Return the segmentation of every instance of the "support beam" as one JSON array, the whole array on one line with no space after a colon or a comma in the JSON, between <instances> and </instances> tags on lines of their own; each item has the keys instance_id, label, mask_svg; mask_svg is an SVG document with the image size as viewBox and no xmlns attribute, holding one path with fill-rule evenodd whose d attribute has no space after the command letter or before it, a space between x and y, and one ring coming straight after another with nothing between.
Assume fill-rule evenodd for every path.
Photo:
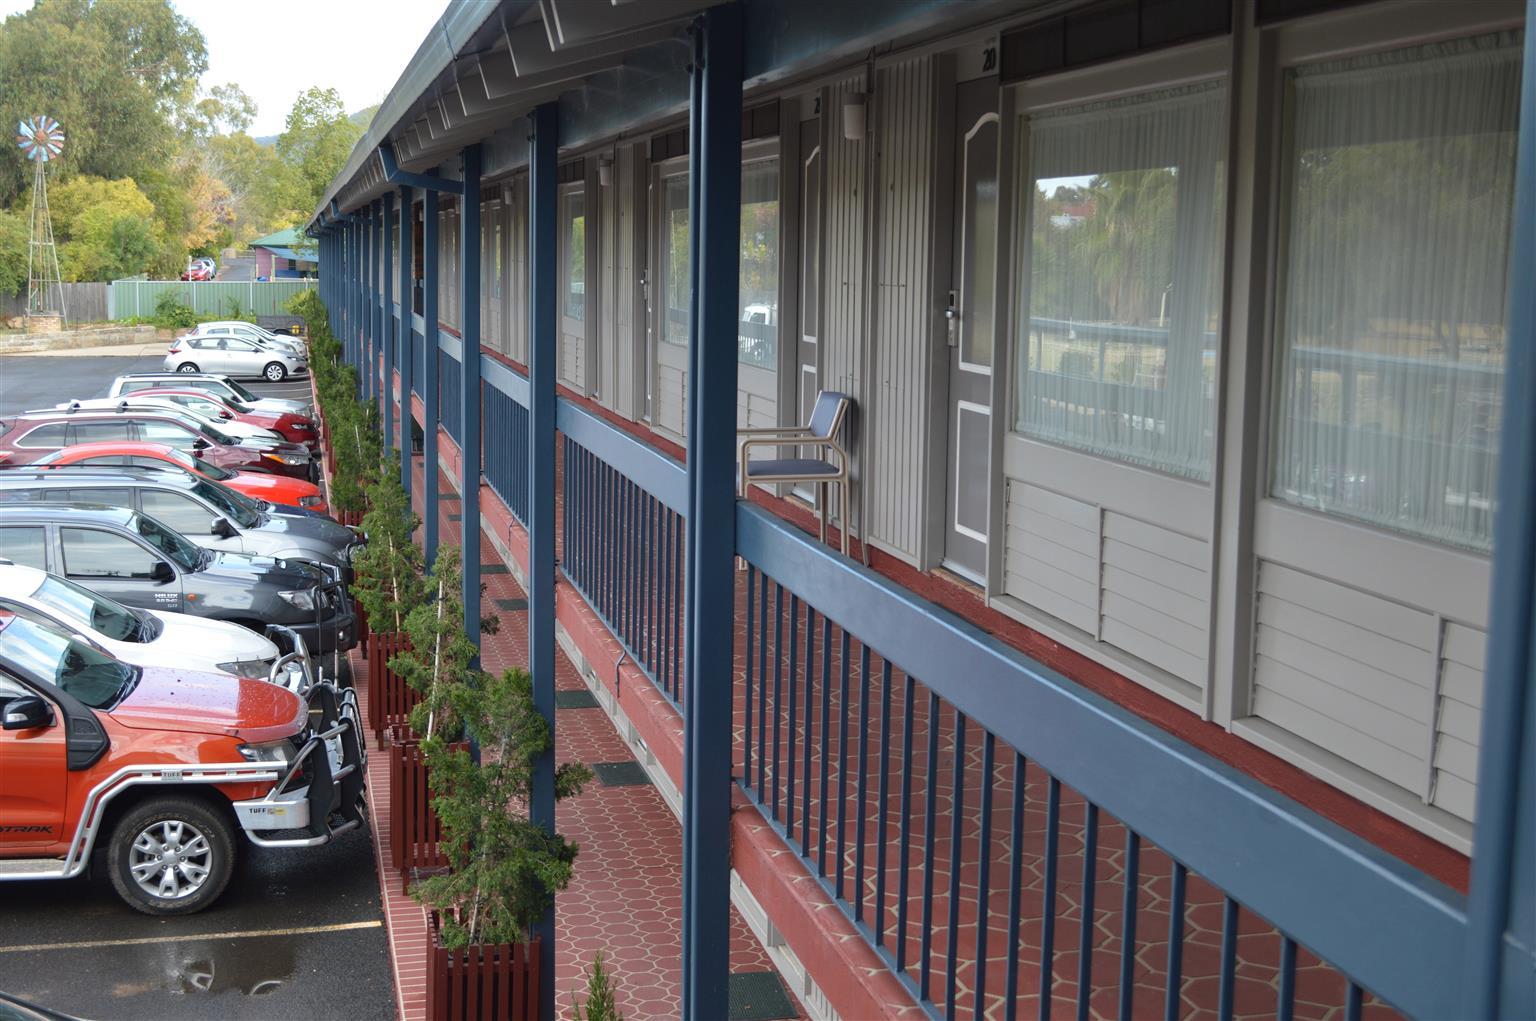
<instances>
[{"instance_id":1,"label":"support beam","mask_svg":"<svg viewBox=\"0 0 1536 1021\"><path fill-rule=\"evenodd\" d=\"M1536 404L1525 398L1503 402L1489 632L1468 919L1464 1017L1507 1019L1536 1016L1536 844L1536 587ZM1536 73L1536 36L1527 31L1516 172L1505 393L1530 395L1536 387L1536 293L1527 285L1536 271ZM1536 0L1527 0L1527 26L1536 18Z\"/></svg>"},{"instance_id":2,"label":"support beam","mask_svg":"<svg viewBox=\"0 0 1536 1021\"><path fill-rule=\"evenodd\" d=\"M392 145L386 143L379 146L377 151L381 168L387 181L394 184L421 188L435 192L453 194L467 194L465 182L434 175L415 173L402 170L398 167Z\"/></svg>"},{"instance_id":3,"label":"support beam","mask_svg":"<svg viewBox=\"0 0 1536 1021\"><path fill-rule=\"evenodd\" d=\"M413 292L413 213L414 191L411 187L401 186L399 196L400 214L399 231L400 349L401 398L399 430L400 480L410 502L411 494L411 430L413 422L411 399L411 390L413 385L414 359L412 350L414 297Z\"/></svg>"},{"instance_id":4,"label":"support beam","mask_svg":"<svg viewBox=\"0 0 1536 1021\"><path fill-rule=\"evenodd\" d=\"M555 446L558 270L557 265L557 107L552 103L538 106L530 116L532 131L529 195L529 380L530 388L529 471L529 647L535 706L554 731L555 721ZM553 832L555 828L553 741L550 749L535 764L531 820ZM542 940L539 1018L555 1017L554 954L555 918L551 908L535 931Z\"/></svg>"},{"instance_id":5,"label":"support beam","mask_svg":"<svg viewBox=\"0 0 1536 1021\"><path fill-rule=\"evenodd\" d=\"M424 472L423 547L427 565L433 564L437 550L439 529L438 514L439 503L438 456L437 437L440 413L438 360L439 348L438 292L439 251L438 192L427 189L424 200L423 223L423 270L424 370L420 388L424 407Z\"/></svg>"},{"instance_id":6,"label":"support beam","mask_svg":"<svg viewBox=\"0 0 1536 1021\"><path fill-rule=\"evenodd\" d=\"M726 5L711 9L701 18L695 39L691 119L699 144L689 151L690 179L696 182L695 260L694 327L690 332L689 424L687 466L691 483L687 533L688 595L686 640L692 647L692 672L685 677L682 1017L692 1020L728 1016L732 695L734 635L735 451L740 224L741 129L743 37L741 7Z\"/></svg>"},{"instance_id":7,"label":"support beam","mask_svg":"<svg viewBox=\"0 0 1536 1021\"><path fill-rule=\"evenodd\" d=\"M361 340L359 354L359 383L361 391L360 398L365 404L370 400L373 390L369 367L372 360L375 331L374 311L375 307L374 283L375 231L374 209L371 204L363 210L362 218L360 271L362 278L361 295L362 299Z\"/></svg>"},{"instance_id":8,"label":"support beam","mask_svg":"<svg viewBox=\"0 0 1536 1021\"><path fill-rule=\"evenodd\" d=\"M465 147L462 153L463 196L460 213L461 374L460 416L461 462L461 527L464 549L462 579L466 635L478 647L481 638L479 533L480 529L481 422L480 299L481 269L481 215L480 182L482 154L479 143Z\"/></svg>"},{"instance_id":9,"label":"support beam","mask_svg":"<svg viewBox=\"0 0 1536 1021\"><path fill-rule=\"evenodd\" d=\"M401 326L393 311L394 261L393 237L394 195L386 194L382 201L382 302L385 329L383 334L382 433L386 455L393 441L394 404L393 393L394 351Z\"/></svg>"}]
</instances>

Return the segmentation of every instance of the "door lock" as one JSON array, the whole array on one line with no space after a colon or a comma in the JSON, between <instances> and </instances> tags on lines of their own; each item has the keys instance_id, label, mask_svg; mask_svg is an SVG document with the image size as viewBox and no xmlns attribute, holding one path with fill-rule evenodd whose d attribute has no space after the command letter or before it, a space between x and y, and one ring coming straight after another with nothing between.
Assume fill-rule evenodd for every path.
<instances>
[{"instance_id":1,"label":"door lock","mask_svg":"<svg viewBox=\"0 0 1536 1021\"><path fill-rule=\"evenodd\" d=\"M957 294L956 290L949 290L948 295L948 304L944 313L946 319L947 335L947 343L949 347L958 347L958 325L960 317L960 313L957 307Z\"/></svg>"}]
</instances>

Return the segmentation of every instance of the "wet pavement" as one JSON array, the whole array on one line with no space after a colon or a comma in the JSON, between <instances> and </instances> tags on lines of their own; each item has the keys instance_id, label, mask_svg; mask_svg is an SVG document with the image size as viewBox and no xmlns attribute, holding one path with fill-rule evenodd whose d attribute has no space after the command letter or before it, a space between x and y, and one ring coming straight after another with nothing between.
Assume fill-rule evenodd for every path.
<instances>
[{"instance_id":1,"label":"wet pavement","mask_svg":"<svg viewBox=\"0 0 1536 1021\"><path fill-rule=\"evenodd\" d=\"M137 913L117 898L104 872L74 880L7 884L0 902L0 991L86 1019L386 1019L394 1016L394 995L370 837L355 831L326 846L307 850L264 850L246 846L227 892L207 910L193 916L159 919Z\"/></svg>"}]
</instances>

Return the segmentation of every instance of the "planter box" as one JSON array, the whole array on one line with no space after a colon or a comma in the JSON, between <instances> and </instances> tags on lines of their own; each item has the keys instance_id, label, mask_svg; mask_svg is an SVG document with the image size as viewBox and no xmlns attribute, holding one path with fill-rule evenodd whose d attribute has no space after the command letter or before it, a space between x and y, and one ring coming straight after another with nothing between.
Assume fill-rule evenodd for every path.
<instances>
[{"instance_id":1,"label":"planter box","mask_svg":"<svg viewBox=\"0 0 1536 1021\"><path fill-rule=\"evenodd\" d=\"M359 510L339 510L336 514L337 520L343 525L350 527L360 527L364 516L366 512Z\"/></svg>"},{"instance_id":2,"label":"planter box","mask_svg":"<svg viewBox=\"0 0 1536 1021\"><path fill-rule=\"evenodd\" d=\"M538 1017L540 943L473 945L463 950L450 951L440 946L438 916L434 911L429 918L429 957L427 973L427 1016L430 1021L533 1021Z\"/></svg>"},{"instance_id":3,"label":"planter box","mask_svg":"<svg viewBox=\"0 0 1536 1021\"><path fill-rule=\"evenodd\" d=\"M369 641L371 634L366 611L362 603L354 598L354 610L355 624L359 646L366 655L369 650Z\"/></svg>"},{"instance_id":4,"label":"planter box","mask_svg":"<svg viewBox=\"0 0 1536 1021\"><path fill-rule=\"evenodd\" d=\"M385 747L383 738L386 730L392 726L406 724L411 710L421 697L402 677L389 669L388 663L397 654L412 649L407 635L402 632L373 633L368 649L369 723L381 748Z\"/></svg>"},{"instance_id":5,"label":"planter box","mask_svg":"<svg viewBox=\"0 0 1536 1021\"><path fill-rule=\"evenodd\" d=\"M417 872L444 869L449 864L442 838L441 823L431 805L431 794L428 778L429 772L418 740L404 724L391 727L389 753L390 780L389 793L390 816L389 829L389 847L392 865L403 873L402 892L408 892L410 882Z\"/></svg>"}]
</instances>

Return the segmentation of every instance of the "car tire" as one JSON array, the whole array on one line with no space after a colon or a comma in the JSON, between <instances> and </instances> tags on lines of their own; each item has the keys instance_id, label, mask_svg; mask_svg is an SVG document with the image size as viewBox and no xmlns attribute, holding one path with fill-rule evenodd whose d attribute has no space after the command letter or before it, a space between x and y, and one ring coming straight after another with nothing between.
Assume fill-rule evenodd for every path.
<instances>
[{"instance_id":1,"label":"car tire","mask_svg":"<svg viewBox=\"0 0 1536 1021\"><path fill-rule=\"evenodd\" d=\"M187 915L204 909L222 894L229 881L235 863L235 835L229 820L202 801L189 798L165 797L146 801L130 809L116 824L108 848L110 877L117 894L134 909L153 916ZM174 865L159 866L165 856L174 856Z\"/></svg>"},{"instance_id":2,"label":"car tire","mask_svg":"<svg viewBox=\"0 0 1536 1021\"><path fill-rule=\"evenodd\" d=\"M200 372L199 366L192 362L183 362L177 366L177 373L196 373Z\"/></svg>"},{"instance_id":3,"label":"car tire","mask_svg":"<svg viewBox=\"0 0 1536 1021\"><path fill-rule=\"evenodd\" d=\"M287 377L287 369L280 363L274 361L266 365L263 370L263 378L270 382L281 382Z\"/></svg>"}]
</instances>

